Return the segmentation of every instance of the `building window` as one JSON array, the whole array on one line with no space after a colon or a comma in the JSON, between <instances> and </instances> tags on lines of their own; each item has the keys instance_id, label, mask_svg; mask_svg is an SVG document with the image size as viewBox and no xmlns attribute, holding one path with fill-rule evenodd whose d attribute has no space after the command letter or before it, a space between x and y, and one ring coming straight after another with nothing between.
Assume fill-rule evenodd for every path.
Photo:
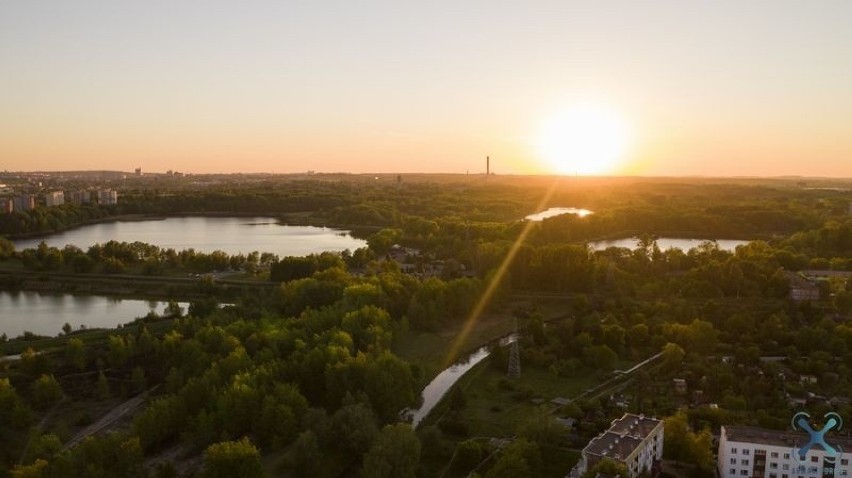
<instances>
[{"instance_id":1,"label":"building window","mask_svg":"<svg viewBox=\"0 0 852 478\"><path fill-rule=\"evenodd\" d=\"M748 476L749 473L747 469L746 471L745 468L743 471L742 469L740 474L743 476Z\"/></svg>"},{"instance_id":2,"label":"building window","mask_svg":"<svg viewBox=\"0 0 852 478\"><path fill-rule=\"evenodd\" d=\"M748 455L750 454L750 450L748 449L743 449L742 454L744 455Z\"/></svg>"},{"instance_id":3,"label":"building window","mask_svg":"<svg viewBox=\"0 0 852 478\"><path fill-rule=\"evenodd\" d=\"M790 454L788 453L784 453L783 458L786 460L790 459Z\"/></svg>"},{"instance_id":4,"label":"building window","mask_svg":"<svg viewBox=\"0 0 852 478\"><path fill-rule=\"evenodd\" d=\"M769 478L777 478L777 474L773 473L770 473Z\"/></svg>"},{"instance_id":5,"label":"building window","mask_svg":"<svg viewBox=\"0 0 852 478\"><path fill-rule=\"evenodd\" d=\"M782 467L783 470L789 470L789 465L787 464L783 464Z\"/></svg>"},{"instance_id":6,"label":"building window","mask_svg":"<svg viewBox=\"0 0 852 478\"><path fill-rule=\"evenodd\" d=\"M749 460L747 459L742 459L741 461L741 465L745 466L749 465Z\"/></svg>"},{"instance_id":7,"label":"building window","mask_svg":"<svg viewBox=\"0 0 852 478\"><path fill-rule=\"evenodd\" d=\"M841 465L845 466L849 464L849 460L847 459L841 459Z\"/></svg>"},{"instance_id":8,"label":"building window","mask_svg":"<svg viewBox=\"0 0 852 478\"><path fill-rule=\"evenodd\" d=\"M770 455L771 458L778 458L779 455L778 452L771 452Z\"/></svg>"},{"instance_id":9,"label":"building window","mask_svg":"<svg viewBox=\"0 0 852 478\"><path fill-rule=\"evenodd\" d=\"M731 453L733 454L737 454L737 448L733 447L732 449L731 447Z\"/></svg>"},{"instance_id":10,"label":"building window","mask_svg":"<svg viewBox=\"0 0 852 478\"><path fill-rule=\"evenodd\" d=\"M811 462L815 462L814 463L818 462L818 457L816 456L812 456L811 458Z\"/></svg>"},{"instance_id":11,"label":"building window","mask_svg":"<svg viewBox=\"0 0 852 478\"><path fill-rule=\"evenodd\" d=\"M773 469L777 469L778 467L778 463L772 462L770 464L770 468Z\"/></svg>"},{"instance_id":12,"label":"building window","mask_svg":"<svg viewBox=\"0 0 852 478\"><path fill-rule=\"evenodd\" d=\"M736 458L730 458L730 464L735 465L737 461Z\"/></svg>"}]
</instances>

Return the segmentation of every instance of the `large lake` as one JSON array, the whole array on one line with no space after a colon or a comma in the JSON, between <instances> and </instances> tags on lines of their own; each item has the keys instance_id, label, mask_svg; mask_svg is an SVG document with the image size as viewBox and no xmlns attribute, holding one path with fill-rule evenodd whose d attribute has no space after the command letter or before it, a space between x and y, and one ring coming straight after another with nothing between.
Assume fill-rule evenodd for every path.
<instances>
[{"instance_id":1,"label":"large lake","mask_svg":"<svg viewBox=\"0 0 852 478\"><path fill-rule=\"evenodd\" d=\"M29 331L39 335L54 336L60 333L63 325L67 322L76 330L83 324L88 328L113 328L120 324L128 323L139 317L143 317L152 311L162 314L167 304L164 302L127 299L117 299L100 296L93 296L62 294L45 294L23 291L0 291L0 334L5 333L10 339ZM181 304L182 308L186 312L186 304Z\"/></svg>"},{"instance_id":2,"label":"large lake","mask_svg":"<svg viewBox=\"0 0 852 478\"><path fill-rule=\"evenodd\" d=\"M678 248L685 252L702 244L707 239L671 238L657 238L657 244L660 250L666 250L670 248ZM639 239L635 237L606 241L596 241L587 243L592 250L603 250L612 247L627 248L633 250L638 246ZM715 241L719 249L733 252L737 246L747 244L751 241L739 240L719 239Z\"/></svg>"},{"instance_id":3,"label":"large lake","mask_svg":"<svg viewBox=\"0 0 852 478\"><path fill-rule=\"evenodd\" d=\"M300 256L327 251L338 252L348 249L353 250L366 246L366 241L355 238L345 231L321 227L283 225L268 217L173 217L160 220L120 221L102 223L80 227L41 238L14 241L16 249L34 248L42 241L53 247L61 248L68 244L72 244L84 250L97 243L104 243L111 240L126 242L140 241L161 247L179 250L191 248L201 252L223 251L231 255L240 253L269 252L282 256Z\"/></svg>"}]
</instances>

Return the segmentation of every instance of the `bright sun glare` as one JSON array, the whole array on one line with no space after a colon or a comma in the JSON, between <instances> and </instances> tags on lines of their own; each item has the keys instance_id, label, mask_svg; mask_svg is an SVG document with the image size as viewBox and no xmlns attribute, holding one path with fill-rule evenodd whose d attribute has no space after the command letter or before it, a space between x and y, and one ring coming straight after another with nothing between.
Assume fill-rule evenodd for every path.
<instances>
[{"instance_id":1,"label":"bright sun glare","mask_svg":"<svg viewBox=\"0 0 852 478\"><path fill-rule=\"evenodd\" d=\"M630 134L627 124L619 113L606 107L594 105L582 105L566 109L546 120L540 128L536 143L539 156L560 174L594 175L611 173L619 166L630 142Z\"/></svg>"}]
</instances>

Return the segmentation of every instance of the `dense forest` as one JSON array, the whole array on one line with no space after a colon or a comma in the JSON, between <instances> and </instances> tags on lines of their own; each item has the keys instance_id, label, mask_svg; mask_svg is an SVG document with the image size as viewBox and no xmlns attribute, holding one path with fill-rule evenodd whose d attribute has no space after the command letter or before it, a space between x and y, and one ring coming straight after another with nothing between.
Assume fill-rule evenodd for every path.
<instances>
[{"instance_id":1,"label":"dense forest","mask_svg":"<svg viewBox=\"0 0 852 478\"><path fill-rule=\"evenodd\" d=\"M46 280L63 280L61 275L175 277L226 270L239 272L247 285L230 305L219 305L212 278L206 299L193 299L186 311L173 303L164 317L150 316L113 331L64 331L57 337L4 338L6 350L23 351L18 361L0 361L0 455L9 476L347 476L384 477L425 476L563 476L573 463L542 457L571 455L624 409L667 417L667 456L695 465L695 477L713 466L708 435L724 423L738 423L783 428L794 400L806 396L812 410L832 409L852 417L851 397L852 281L839 278L819 282L821 300L800 303L789 299L789 274L805 269L852 271L852 192L804 189L791 181L745 182L654 180L553 180L544 178L432 179L355 179L268 180L257 184L127 189L119 205L107 208L64 206L2 216L0 230L9 235L47 232L105 218L134 214L234 213L272 215L286 222L351 227L366 238L370 247L344 253L282 258L263 252L236 255L165 249L152 244L108 242L83 249L74 247L19 250L0 237L0 269L41 272ZM529 377L585 388L612 379L614 371L660 353L652 368L615 381L613 391L583 398L545 414L529 400L546 397L528 378L515 382L503 378L509 351L496 345L484 368L456 387L416 432L405 420L405 410L418 407L419 392L447 358L444 348L415 353L429 337L456 334L468 319L513 316L519 323L521 359ZM139 409L131 416L81 440L74 438L112 409L137 397ZM595 212L585 217L563 215L533 223L520 218L550 205L584 207ZM656 238L672 235L708 239L697 248L660 250ZM638 247L592 250L587 240L638 235ZM531 411L514 422L500 422L508 408L495 400L504 394L515 409ZM751 239L733 251L722 250L712 239ZM561 430L554 417L571 417L580 424L572 435ZM676 377L701 395L680 396L671 387ZM479 439L484 435L510 440L503 448ZM814 377L807 389L824 400L809 399L800 377ZM390 256L397 244L410 251L403 260ZM22 281L8 280L0 288L21 288Z\"/></svg>"}]
</instances>

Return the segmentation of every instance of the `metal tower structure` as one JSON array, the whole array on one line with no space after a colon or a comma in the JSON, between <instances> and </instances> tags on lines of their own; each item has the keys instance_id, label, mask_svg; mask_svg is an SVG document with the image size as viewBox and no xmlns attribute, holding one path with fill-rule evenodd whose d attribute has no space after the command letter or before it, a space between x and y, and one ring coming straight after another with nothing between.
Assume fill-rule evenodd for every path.
<instances>
[{"instance_id":1,"label":"metal tower structure","mask_svg":"<svg viewBox=\"0 0 852 478\"><path fill-rule=\"evenodd\" d=\"M520 337L518 332L517 317L514 322L514 334L515 340L510 345L509 362L508 364L507 377L512 378L519 378L521 375L521 370L519 350L519 345Z\"/></svg>"}]
</instances>

